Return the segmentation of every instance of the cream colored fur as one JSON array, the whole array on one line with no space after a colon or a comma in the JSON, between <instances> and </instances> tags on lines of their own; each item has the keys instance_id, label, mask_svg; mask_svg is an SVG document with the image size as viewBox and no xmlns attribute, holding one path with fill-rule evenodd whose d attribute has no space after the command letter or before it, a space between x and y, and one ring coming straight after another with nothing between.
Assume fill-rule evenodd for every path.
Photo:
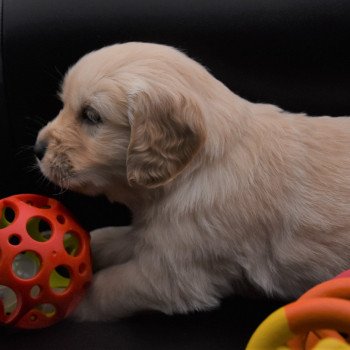
<instances>
[{"instance_id":1,"label":"cream colored fur","mask_svg":"<svg viewBox=\"0 0 350 350\"><path fill-rule=\"evenodd\" d=\"M112 201L125 203L133 212L133 227L100 229L92 233L92 247L97 270L91 288L75 313L76 317L86 320L105 320L125 316L137 311L152 309L168 313L215 308L222 297L231 293L241 293L252 287L271 296L296 297L315 284L337 274L350 266L350 119L322 117L313 118L298 114L285 113L275 106L251 103L234 94L200 65L179 51L166 46L143 43L128 43L104 48L84 56L66 75L61 94L64 106L57 117L39 132L38 141L47 144L46 154L39 164L44 175L60 186L91 195L104 194ZM91 124L82 118L82 112L87 106L103 119L99 123Z\"/></svg>"}]
</instances>

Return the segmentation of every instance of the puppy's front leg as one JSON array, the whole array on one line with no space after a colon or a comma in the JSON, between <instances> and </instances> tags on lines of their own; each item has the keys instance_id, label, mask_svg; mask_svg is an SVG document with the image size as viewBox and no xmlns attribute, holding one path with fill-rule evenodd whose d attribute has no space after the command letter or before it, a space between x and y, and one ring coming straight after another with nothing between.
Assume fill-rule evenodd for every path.
<instances>
[{"instance_id":1,"label":"puppy's front leg","mask_svg":"<svg viewBox=\"0 0 350 350\"><path fill-rule=\"evenodd\" d=\"M159 255L143 253L123 264L111 266L96 273L91 286L73 315L75 319L86 321L104 321L124 317L136 312L150 310L160 311L168 314L177 313L183 313L195 310L203 310L215 307L219 304L219 295L231 288L227 282L201 268L195 264L176 264L174 269L170 261Z\"/></svg>"},{"instance_id":2,"label":"puppy's front leg","mask_svg":"<svg viewBox=\"0 0 350 350\"><path fill-rule=\"evenodd\" d=\"M135 234L130 226L126 226L122 227L108 227L95 230L90 233L91 237L91 247L93 259L94 270L96 271L109 266L124 263L131 259L133 255L136 235Z\"/></svg>"}]
</instances>

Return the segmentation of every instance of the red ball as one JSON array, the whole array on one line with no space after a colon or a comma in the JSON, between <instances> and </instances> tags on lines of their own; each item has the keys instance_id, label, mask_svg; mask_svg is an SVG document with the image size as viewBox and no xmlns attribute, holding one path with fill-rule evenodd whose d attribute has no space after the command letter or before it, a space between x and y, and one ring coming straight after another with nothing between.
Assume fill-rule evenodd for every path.
<instances>
[{"instance_id":1,"label":"red ball","mask_svg":"<svg viewBox=\"0 0 350 350\"><path fill-rule=\"evenodd\" d=\"M0 200L0 324L29 329L41 328L49 326L64 318L72 312L83 296L92 278L92 268L90 248L90 238L87 232L79 226L68 211L56 200L42 196L30 194L20 194Z\"/></svg>"}]
</instances>

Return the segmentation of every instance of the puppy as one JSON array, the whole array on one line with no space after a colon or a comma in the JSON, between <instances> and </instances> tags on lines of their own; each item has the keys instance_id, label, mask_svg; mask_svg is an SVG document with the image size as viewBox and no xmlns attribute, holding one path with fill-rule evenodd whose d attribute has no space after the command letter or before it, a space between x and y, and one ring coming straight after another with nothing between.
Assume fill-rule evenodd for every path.
<instances>
[{"instance_id":1,"label":"puppy","mask_svg":"<svg viewBox=\"0 0 350 350\"><path fill-rule=\"evenodd\" d=\"M64 105L58 116L39 132L35 149L41 171L48 179L62 187L89 195L106 195L110 200L126 204L133 212L133 227L109 227L92 232L92 250L98 271L86 296L74 315L81 320L106 320L125 316L141 310L157 310L170 314L215 308L223 296L253 288L271 296L296 297L315 284L332 277L350 266L350 119L325 117L311 118L301 114L289 114L272 105L250 103L234 94L200 65L172 47L146 43L127 43L106 47L88 54L79 60L66 74L60 95Z\"/></svg>"}]
</instances>

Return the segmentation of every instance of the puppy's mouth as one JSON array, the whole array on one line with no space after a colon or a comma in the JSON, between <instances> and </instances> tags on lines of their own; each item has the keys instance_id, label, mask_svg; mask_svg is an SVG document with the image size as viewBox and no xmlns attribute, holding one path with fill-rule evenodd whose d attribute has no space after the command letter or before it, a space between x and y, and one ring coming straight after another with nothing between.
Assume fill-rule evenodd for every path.
<instances>
[{"instance_id":1,"label":"puppy's mouth","mask_svg":"<svg viewBox=\"0 0 350 350\"><path fill-rule=\"evenodd\" d=\"M62 189L70 189L74 180L76 173L67 155L62 154L55 157L50 161L48 161L44 158L43 160L36 159L41 172L44 176L46 178L51 182L58 186Z\"/></svg>"},{"instance_id":2,"label":"puppy's mouth","mask_svg":"<svg viewBox=\"0 0 350 350\"><path fill-rule=\"evenodd\" d=\"M90 172L88 169L76 171L68 156L63 154L60 154L49 160L44 158L43 160L36 159L40 170L44 177L61 189L61 191L65 190L69 190L87 195L96 196L94 195L104 194L105 181L103 178L95 176L92 181Z\"/></svg>"}]
</instances>

